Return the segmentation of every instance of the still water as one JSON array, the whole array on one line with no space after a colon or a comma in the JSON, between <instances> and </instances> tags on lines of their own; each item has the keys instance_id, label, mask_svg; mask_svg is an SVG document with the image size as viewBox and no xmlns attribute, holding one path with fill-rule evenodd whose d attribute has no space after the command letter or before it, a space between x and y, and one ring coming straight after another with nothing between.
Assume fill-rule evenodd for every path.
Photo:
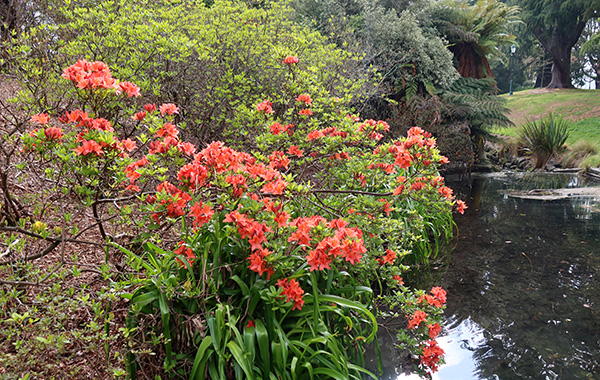
<instances>
[{"instance_id":1,"label":"still water","mask_svg":"<svg viewBox=\"0 0 600 380\"><path fill-rule=\"evenodd\" d=\"M553 201L527 200L509 196L506 190L522 190L594 186L576 175L538 174L497 174L473 178L468 186L454 187L460 197L468 202L469 208L464 216L455 218L459 230L450 262L440 280L448 292L448 302L445 314L446 330L438 342L446 352L446 362L434 376L435 380L510 379L600 379L600 201L583 197ZM392 361L384 359L385 371L382 379L417 379L414 375L399 374Z\"/></svg>"}]
</instances>

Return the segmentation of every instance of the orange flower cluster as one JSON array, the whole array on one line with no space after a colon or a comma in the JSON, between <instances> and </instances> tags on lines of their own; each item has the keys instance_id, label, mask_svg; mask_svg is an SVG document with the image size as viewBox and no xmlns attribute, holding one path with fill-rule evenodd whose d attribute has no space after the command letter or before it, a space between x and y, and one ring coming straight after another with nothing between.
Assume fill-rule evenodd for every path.
<instances>
[{"instance_id":1,"label":"orange flower cluster","mask_svg":"<svg viewBox=\"0 0 600 380\"><path fill-rule=\"evenodd\" d=\"M285 156L284 152L279 151L275 151L270 155L268 157L270 162L269 166L273 169L285 168L288 169L290 161L287 156Z\"/></svg>"},{"instance_id":2,"label":"orange flower cluster","mask_svg":"<svg viewBox=\"0 0 600 380\"><path fill-rule=\"evenodd\" d=\"M252 250L259 250L263 248L262 243L266 242L265 234L273 230L264 223L261 223L237 211L232 211L225 216L224 222L233 223L237 225L239 234L242 239L248 239Z\"/></svg>"},{"instance_id":3,"label":"orange flower cluster","mask_svg":"<svg viewBox=\"0 0 600 380\"><path fill-rule=\"evenodd\" d=\"M397 256L397 253L389 249L386 249L386 255L385 255L381 258L376 258L380 265L388 264L393 265L395 260Z\"/></svg>"},{"instance_id":4,"label":"orange flower cluster","mask_svg":"<svg viewBox=\"0 0 600 380\"><path fill-rule=\"evenodd\" d=\"M195 255L191 249L185 245L185 242L181 241L178 248L173 251L177 255L185 256L190 265L193 265L196 256ZM177 258L176 257L177 262L181 265L185 265L181 259Z\"/></svg>"},{"instance_id":5,"label":"orange flower cluster","mask_svg":"<svg viewBox=\"0 0 600 380\"><path fill-rule=\"evenodd\" d=\"M422 347L421 364L422 364L428 367L435 373L438 369L438 364L440 359L444 354L443 349L439 346L435 340L430 340Z\"/></svg>"},{"instance_id":6,"label":"orange flower cluster","mask_svg":"<svg viewBox=\"0 0 600 380\"><path fill-rule=\"evenodd\" d=\"M287 298L286 302L294 301L294 305L292 310L296 309L301 310L301 309L305 302L303 299L304 290L300 287L298 282L294 279L280 279L276 282L278 286L283 289L282 295Z\"/></svg>"},{"instance_id":7,"label":"orange flower cluster","mask_svg":"<svg viewBox=\"0 0 600 380\"><path fill-rule=\"evenodd\" d=\"M183 142L178 139L179 132L178 128L173 123L165 123L162 127L157 130L155 136L156 140L150 142L149 147L149 154L165 154L173 147L185 155L190 156L196 151L196 147L192 144L188 142ZM165 113L173 112L172 107L166 107L170 110ZM164 105L169 106L169 104L163 104L161 107L162 109ZM160 109L162 114L164 110Z\"/></svg>"},{"instance_id":8,"label":"orange flower cluster","mask_svg":"<svg viewBox=\"0 0 600 380\"><path fill-rule=\"evenodd\" d=\"M270 114L274 112L274 111L272 108L272 102L266 100L256 105L257 111L262 112L263 112L266 114Z\"/></svg>"},{"instance_id":9,"label":"orange flower cluster","mask_svg":"<svg viewBox=\"0 0 600 380\"><path fill-rule=\"evenodd\" d=\"M154 203L158 200L160 204L166 208L166 216L173 218L177 218L186 214L184 210L187 206L188 202L192 199L190 195L182 191L176 186L166 181L164 181L156 187L157 195L155 196L147 196L147 202ZM152 216L158 224L159 223L162 212L152 213Z\"/></svg>"},{"instance_id":10,"label":"orange flower cluster","mask_svg":"<svg viewBox=\"0 0 600 380\"><path fill-rule=\"evenodd\" d=\"M101 88L114 90L118 94L124 92L128 97L135 96L140 96L140 90L138 86L131 82L117 82L112 76L110 70L106 64L100 61L89 62L85 60L79 60L74 64L64 69L62 77L71 81L80 89L97 89Z\"/></svg>"},{"instance_id":11,"label":"orange flower cluster","mask_svg":"<svg viewBox=\"0 0 600 380\"><path fill-rule=\"evenodd\" d=\"M199 228L210 220L214 214L214 212L208 204L204 204L200 201L191 206L190 209L189 216L194 218L193 223L194 227Z\"/></svg>"},{"instance_id":12,"label":"orange flower cluster","mask_svg":"<svg viewBox=\"0 0 600 380\"><path fill-rule=\"evenodd\" d=\"M296 99L296 101L301 102L307 105L311 105L313 100L312 99L309 94L300 94Z\"/></svg>"},{"instance_id":13,"label":"orange flower cluster","mask_svg":"<svg viewBox=\"0 0 600 380\"><path fill-rule=\"evenodd\" d=\"M348 228L346 222L340 219L336 219L328 222L323 218L319 216L314 216L306 218L298 218L291 223L299 229L290 235L288 241L296 241L302 245L308 246L312 240L310 235L311 229L322 223L328 228L335 230L333 236L326 237L319 241L314 249L310 251L306 257L308 263L310 267L310 271L319 270L330 269L331 262L337 257L341 257L348 262L353 265L359 262L366 251L362 237L362 231L357 228Z\"/></svg>"},{"instance_id":14,"label":"orange flower cluster","mask_svg":"<svg viewBox=\"0 0 600 380\"><path fill-rule=\"evenodd\" d=\"M406 328L410 329L414 329L418 327L427 317L427 315L424 311L420 310L417 310L412 316L409 320L408 327Z\"/></svg>"},{"instance_id":15,"label":"orange flower cluster","mask_svg":"<svg viewBox=\"0 0 600 380\"><path fill-rule=\"evenodd\" d=\"M49 121L49 115L44 113L41 113L31 116L31 122L35 122L39 124L44 125L48 123Z\"/></svg>"},{"instance_id":16,"label":"orange flower cluster","mask_svg":"<svg viewBox=\"0 0 600 380\"><path fill-rule=\"evenodd\" d=\"M441 332L441 326L437 323L433 324L428 324L427 326L429 330L429 339L435 339Z\"/></svg>"},{"instance_id":17,"label":"orange flower cluster","mask_svg":"<svg viewBox=\"0 0 600 380\"><path fill-rule=\"evenodd\" d=\"M292 137L293 133L293 129L294 125L292 124L283 125L279 123L276 122L269 126L270 130L273 135L278 135L282 132L287 132L288 136Z\"/></svg>"},{"instance_id":18,"label":"orange flower cluster","mask_svg":"<svg viewBox=\"0 0 600 380\"><path fill-rule=\"evenodd\" d=\"M299 63L299 59L295 56L287 56L282 62L283 64L290 65L290 66Z\"/></svg>"},{"instance_id":19,"label":"orange flower cluster","mask_svg":"<svg viewBox=\"0 0 600 380\"><path fill-rule=\"evenodd\" d=\"M431 295L427 294L423 295L418 299L417 303L423 303L425 302L432 306L440 308L443 307L446 302L446 292L443 288L439 287L433 287L431 290Z\"/></svg>"}]
</instances>

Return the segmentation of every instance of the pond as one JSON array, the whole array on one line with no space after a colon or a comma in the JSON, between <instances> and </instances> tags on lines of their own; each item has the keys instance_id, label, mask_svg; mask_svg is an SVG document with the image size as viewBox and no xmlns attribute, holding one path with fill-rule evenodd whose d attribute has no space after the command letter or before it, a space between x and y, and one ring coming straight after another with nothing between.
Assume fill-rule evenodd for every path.
<instances>
[{"instance_id":1,"label":"pond","mask_svg":"<svg viewBox=\"0 0 600 380\"><path fill-rule=\"evenodd\" d=\"M505 174L474 177L468 187L455 187L459 197L466 200L470 208L465 214L456 218L458 233L450 262L440 281L448 293L448 304L445 314L446 330L438 342L446 352L446 363L432 379L441 380L498 379L600 379L600 202L587 197L548 201L514 198L507 190L527 190L545 188L564 188L594 185L575 175L555 174ZM400 374L392 353L392 360L383 359L385 371L381 379L418 379L415 375Z\"/></svg>"}]
</instances>

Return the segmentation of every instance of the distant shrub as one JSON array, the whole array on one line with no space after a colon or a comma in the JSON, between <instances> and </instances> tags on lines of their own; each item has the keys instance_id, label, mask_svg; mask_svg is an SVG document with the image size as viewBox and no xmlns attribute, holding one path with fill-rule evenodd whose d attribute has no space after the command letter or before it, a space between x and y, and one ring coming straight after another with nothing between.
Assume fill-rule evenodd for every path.
<instances>
[{"instance_id":1,"label":"distant shrub","mask_svg":"<svg viewBox=\"0 0 600 380\"><path fill-rule=\"evenodd\" d=\"M594 155L590 155L588 156L584 159L583 160L580 165L581 167L587 169L593 167L600 167L600 157L599 153Z\"/></svg>"},{"instance_id":2,"label":"distant shrub","mask_svg":"<svg viewBox=\"0 0 600 380\"><path fill-rule=\"evenodd\" d=\"M561 160L561 164L566 167L579 167L584 160L590 156L596 155L598 152L594 144L593 144L587 140L578 140L573 146L568 148Z\"/></svg>"},{"instance_id":3,"label":"distant shrub","mask_svg":"<svg viewBox=\"0 0 600 380\"><path fill-rule=\"evenodd\" d=\"M521 127L520 136L520 141L528 151L532 154L535 159L535 164L534 169L543 168L551 157L564 151L566 141L570 133L569 122L563 119L562 116L549 113L546 117L540 120L528 122Z\"/></svg>"}]
</instances>

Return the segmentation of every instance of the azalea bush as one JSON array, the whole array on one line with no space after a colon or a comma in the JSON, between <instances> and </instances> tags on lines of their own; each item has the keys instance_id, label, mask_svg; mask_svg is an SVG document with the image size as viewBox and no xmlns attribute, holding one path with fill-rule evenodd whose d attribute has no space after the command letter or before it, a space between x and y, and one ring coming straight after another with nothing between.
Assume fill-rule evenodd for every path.
<instances>
[{"instance_id":1,"label":"azalea bush","mask_svg":"<svg viewBox=\"0 0 600 380\"><path fill-rule=\"evenodd\" d=\"M407 349L421 354L423 367L435 372L442 352L433 342L439 331L439 313L445 301L445 291L435 288L429 296L405 288L401 278L413 245L431 238L418 229L427 224L427 215L445 215L439 219L451 224L450 211L454 206L462 213L465 203L456 199L436 171L447 159L439 154L433 138L420 128L412 128L404 138L386 141L387 123L361 119L345 110L334 96L316 96L294 85L300 59L291 55L277 61L291 98L260 99L245 111L253 121L248 130L260 131L253 151L245 152L216 141L201 147L184 140L175 118L185 111L173 103L147 104L125 116L129 101L141 94L139 88L131 82L118 82L104 63L81 60L65 69L62 77L75 88L76 104L86 106L55 117L41 112L31 117L36 128L22 135L23 153L39 178L53 185L41 190L40 196L52 200L56 212L36 214L34 219L22 219L18 227L0 226L4 238L20 236L26 243L47 242L46 254L60 246L86 244L106 250L103 275L130 305L127 321L120 332L128 342L127 371L130 379L164 371L185 378L361 378L370 374L362 368L364 345L374 340L377 329L374 299L382 294L403 307L423 306L418 311L406 309L408 328L415 333L428 326L427 339L406 340ZM93 217L89 225L77 225L86 213ZM10 262L26 262L35 258L16 255ZM153 370L159 357L163 368Z\"/></svg>"}]
</instances>

